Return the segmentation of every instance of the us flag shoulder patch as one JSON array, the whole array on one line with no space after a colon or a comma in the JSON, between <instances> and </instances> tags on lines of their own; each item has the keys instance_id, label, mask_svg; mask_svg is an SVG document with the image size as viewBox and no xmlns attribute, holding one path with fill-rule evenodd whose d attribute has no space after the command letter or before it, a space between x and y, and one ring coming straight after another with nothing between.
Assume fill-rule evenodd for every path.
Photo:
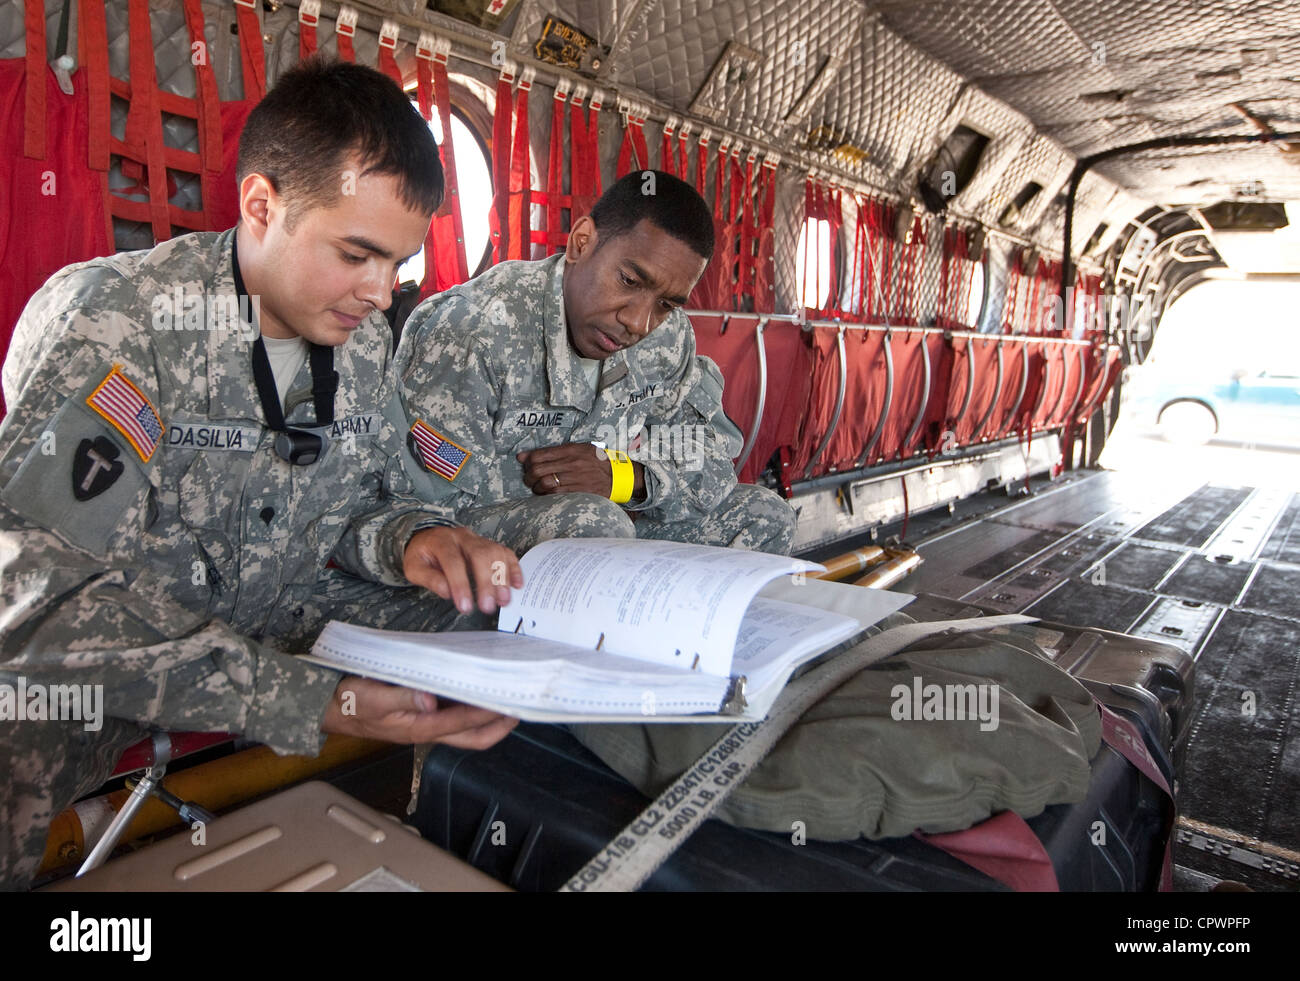
<instances>
[{"instance_id":1,"label":"us flag shoulder patch","mask_svg":"<svg viewBox=\"0 0 1300 981\"><path fill-rule=\"evenodd\" d=\"M450 481L455 479L472 453L438 433L418 418L408 434L408 444L417 461L428 470L434 472Z\"/></svg>"},{"instance_id":2,"label":"us flag shoulder patch","mask_svg":"<svg viewBox=\"0 0 1300 981\"><path fill-rule=\"evenodd\" d=\"M145 462L149 461L160 443L163 432L162 422L155 408L145 395L122 373L120 365L114 365L109 374L86 399L86 403L123 435Z\"/></svg>"}]
</instances>

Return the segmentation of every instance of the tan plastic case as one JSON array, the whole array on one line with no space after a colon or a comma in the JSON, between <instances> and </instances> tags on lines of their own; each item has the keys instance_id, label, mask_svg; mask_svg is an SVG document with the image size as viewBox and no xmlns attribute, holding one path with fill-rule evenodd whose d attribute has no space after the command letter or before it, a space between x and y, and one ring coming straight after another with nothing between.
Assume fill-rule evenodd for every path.
<instances>
[{"instance_id":1,"label":"tan plastic case","mask_svg":"<svg viewBox=\"0 0 1300 981\"><path fill-rule=\"evenodd\" d=\"M48 891L156 891L179 892L241 891L444 891L466 892L511 891L505 886L422 839L416 832L325 783L313 780L221 817L203 829L204 844L195 844L196 830L185 832L108 863L80 878L70 878L48 887Z\"/></svg>"}]
</instances>

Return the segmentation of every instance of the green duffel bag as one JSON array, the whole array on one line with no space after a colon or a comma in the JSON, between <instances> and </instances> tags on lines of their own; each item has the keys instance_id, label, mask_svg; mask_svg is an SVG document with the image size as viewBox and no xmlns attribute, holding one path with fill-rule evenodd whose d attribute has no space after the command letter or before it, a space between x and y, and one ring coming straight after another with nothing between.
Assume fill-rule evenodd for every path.
<instances>
[{"instance_id":1,"label":"green duffel bag","mask_svg":"<svg viewBox=\"0 0 1300 981\"><path fill-rule=\"evenodd\" d=\"M1020 625L980 633L933 637L860 672L815 705L783 737L743 783L732 791L715 815L737 826L831 840L904 836L916 830L937 833L963 829L1006 809L1030 818L1051 804L1083 801L1090 782L1090 761L1100 746L1100 722L1095 703L1084 687L1052 663L1034 642L1035 627ZM727 725L591 724L571 726L576 737L651 799L663 791L726 731ZM913 621L897 613L881 623L882 629Z\"/></svg>"}]
</instances>

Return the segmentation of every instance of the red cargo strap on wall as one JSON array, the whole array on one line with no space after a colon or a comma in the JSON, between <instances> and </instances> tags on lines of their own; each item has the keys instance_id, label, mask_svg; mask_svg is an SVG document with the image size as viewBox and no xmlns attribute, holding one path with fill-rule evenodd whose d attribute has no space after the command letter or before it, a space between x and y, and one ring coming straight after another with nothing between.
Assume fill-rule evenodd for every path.
<instances>
[{"instance_id":1,"label":"red cargo strap on wall","mask_svg":"<svg viewBox=\"0 0 1300 981\"><path fill-rule=\"evenodd\" d=\"M923 264L922 260L928 240L928 222L921 213L916 213L913 218L910 239L905 248L900 295L902 301L901 322L911 325L919 324L919 290L920 280L923 274Z\"/></svg>"},{"instance_id":2,"label":"red cargo strap on wall","mask_svg":"<svg viewBox=\"0 0 1300 981\"><path fill-rule=\"evenodd\" d=\"M715 246L714 255L689 299L689 305L698 309L717 310L722 308L727 294L723 287L732 259L727 232L728 225L724 204L725 177L729 158L730 137L723 137L718 148L714 178L712 215L713 219ZM700 161L706 161L710 135L707 131L701 135ZM697 161L697 179L703 180L703 168L706 164Z\"/></svg>"},{"instance_id":3,"label":"red cargo strap on wall","mask_svg":"<svg viewBox=\"0 0 1300 981\"><path fill-rule=\"evenodd\" d=\"M241 41L240 47L245 100L257 102L265 95L266 87L265 52L262 41L261 28L256 12L254 0L234 0L236 6L237 26Z\"/></svg>"},{"instance_id":4,"label":"red cargo strap on wall","mask_svg":"<svg viewBox=\"0 0 1300 981\"><path fill-rule=\"evenodd\" d=\"M865 198L859 202L858 224L863 229L862 278L861 287L863 316L868 323L880 323L883 310L881 278L881 256L883 252L883 242L880 228L882 203L872 198Z\"/></svg>"},{"instance_id":5,"label":"red cargo strap on wall","mask_svg":"<svg viewBox=\"0 0 1300 981\"><path fill-rule=\"evenodd\" d=\"M573 222L589 213L597 196L593 194L593 166L598 166L598 153L583 105L588 90L586 85L578 85L570 98L569 124L570 144L570 229ZM594 103L597 98L594 92L592 98Z\"/></svg>"},{"instance_id":6,"label":"red cargo strap on wall","mask_svg":"<svg viewBox=\"0 0 1300 981\"><path fill-rule=\"evenodd\" d=\"M304 61L316 52L318 44L317 35L317 28L320 17L320 5L319 0L302 0L298 12L299 36L299 62Z\"/></svg>"},{"instance_id":7,"label":"red cargo strap on wall","mask_svg":"<svg viewBox=\"0 0 1300 981\"><path fill-rule=\"evenodd\" d=\"M698 141L696 163L695 185L697 193L707 201L705 190L708 164L708 150L712 133L706 129L701 132Z\"/></svg>"},{"instance_id":8,"label":"red cargo strap on wall","mask_svg":"<svg viewBox=\"0 0 1300 981\"><path fill-rule=\"evenodd\" d=\"M416 47L416 82L417 106L423 118L427 121L431 121L434 107L432 73L433 51L432 38L422 33ZM494 166L494 180L496 175Z\"/></svg>"},{"instance_id":9,"label":"red cargo strap on wall","mask_svg":"<svg viewBox=\"0 0 1300 981\"><path fill-rule=\"evenodd\" d=\"M847 314L858 320L865 320L867 280L866 275L868 241L863 198L855 193L851 198L854 208L854 241L849 270L850 287L852 292L848 299Z\"/></svg>"},{"instance_id":10,"label":"red cargo strap on wall","mask_svg":"<svg viewBox=\"0 0 1300 981\"><path fill-rule=\"evenodd\" d=\"M155 242L162 242L172 237L168 208L169 182L163 155L163 136L148 5L146 0L130 0L128 14L130 51L129 58L131 97L125 129L126 145L135 154L142 156L147 168L146 185L149 198L148 217ZM123 160L123 174L137 178L140 172L138 167L129 166L131 161Z\"/></svg>"},{"instance_id":11,"label":"red cargo strap on wall","mask_svg":"<svg viewBox=\"0 0 1300 981\"><path fill-rule=\"evenodd\" d=\"M510 162L512 113L512 89L515 76L513 63L508 63L501 71L498 79L493 124L492 157L492 171L494 194L490 225L490 232L493 244L493 263L499 263L507 258L509 240ZM421 110L428 119L431 111L422 100ZM421 99L429 98L426 93Z\"/></svg>"},{"instance_id":12,"label":"red cargo strap on wall","mask_svg":"<svg viewBox=\"0 0 1300 981\"><path fill-rule=\"evenodd\" d=\"M222 169L223 138L221 128L220 101L215 77L211 64L205 37L205 24L200 0L184 0L183 5L193 54L201 53L198 63L194 64L196 80L196 102L199 148L205 178L210 174L218 174ZM204 196L205 224L207 200Z\"/></svg>"},{"instance_id":13,"label":"red cargo strap on wall","mask_svg":"<svg viewBox=\"0 0 1300 981\"><path fill-rule=\"evenodd\" d=\"M895 205L880 201L874 201L869 226L876 243L875 273L872 292L872 321L883 320L894 323L897 312L894 306L895 248L897 242L895 230L896 210Z\"/></svg>"},{"instance_id":14,"label":"red cargo strap on wall","mask_svg":"<svg viewBox=\"0 0 1300 981\"><path fill-rule=\"evenodd\" d=\"M742 145L739 141L730 147L727 169L729 177L727 219L724 228L724 263L719 270L721 274L719 302L732 310L742 309L740 298L743 288L742 282L743 262L740 252L744 214L744 173L740 164Z\"/></svg>"},{"instance_id":15,"label":"red cargo strap on wall","mask_svg":"<svg viewBox=\"0 0 1300 981\"><path fill-rule=\"evenodd\" d=\"M214 182L221 178L223 143L220 102L215 79L209 60L200 0L184 0L183 5L193 53L202 53L194 67L196 78L196 121L198 129L199 155L201 159L201 195L200 222L206 227L212 227L208 213L209 189Z\"/></svg>"},{"instance_id":16,"label":"red cargo strap on wall","mask_svg":"<svg viewBox=\"0 0 1300 981\"><path fill-rule=\"evenodd\" d=\"M400 89L404 86L402 74L396 63L395 53L399 32L398 27L395 23L385 20L382 24L378 40L377 59L377 68L393 81Z\"/></svg>"},{"instance_id":17,"label":"red cargo strap on wall","mask_svg":"<svg viewBox=\"0 0 1300 981\"><path fill-rule=\"evenodd\" d=\"M25 69L26 77L24 111L24 155L34 159L46 159L46 94L45 75L47 68L47 43L44 4L43 0L25 0L24 20L25 24Z\"/></svg>"},{"instance_id":18,"label":"red cargo strap on wall","mask_svg":"<svg viewBox=\"0 0 1300 981\"><path fill-rule=\"evenodd\" d=\"M830 286L824 311L827 315L838 317L842 315L841 300L842 285L840 281L839 264L836 260L837 245L843 223L842 192L838 186L828 184L825 189L823 200L826 218L830 224L829 253Z\"/></svg>"},{"instance_id":19,"label":"red cargo strap on wall","mask_svg":"<svg viewBox=\"0 0 1300 981\"><path fill-rule=\"evenodd\" d=\"M425 241L425 274L419 295L424 298L466 281L468 277L451 122L449 84L446 69L450 43L421 32L416 45L417 102L424 118L431 121L435 100L443 135L439 149L444 170L445 192L443 203L433 217Z\"/></svg>"},{"instance_id":20,"label":"red cargo strap on wall","mask_svg":"<svg viewBox=\"0 0 1300 981\"><path fill-rule=\"evenodd\" d=\"M422 36L417 44L416 59L417 91L417 104L423 118L427 121L431 121L434 109L432 75L432 45L426 36ZM425 270L421 285L420 296L423 300L437 291L438 245L436 213L431 219L424 242Z\"/></svg>"},{"instance_id":21,"label":"red cargo strap on wall","mask_svg":"<svg viewBox=\"0 0 1300 981\"><path fill-rule=\"evenodd\" d=\"M764 160L761 170L759 194L762 202L759 214L757 253L754 271L754 299L756 311L766 313L775 312L774 240L774 209L778 162L779 158L769 155Z\"/></svg>"},{"instance_id":22,"label":"red cargo strap on wall","mask_svg":"<svg viewBox=\"0 0 1300 981\"><path fill-rule=\"evenodd\" d=\"M1045 847L1021 817L1012 811L1004 811L966 830L940 834L914 833L916 838L934 846L1017 891L1060 892L1059 882Z\"/></svg>"},{"instance_id":23,"label":"red cargo strap on wall","mask_svg":"<svg viewBox=\"0 0 1300 981\"><path fill-rule=\"evenodd\" d=\"M454 146L454 136L451 123L451 107L448 75L447 71L450 41L441 41L435 45L433 56L433 87L443 133L441 153L446 185L446 198L434 222L446 220L446 212L450 210L450 242L443 234L439 252L439 267L454 277L444 288L464 282L469 278Z\"/></svg>"},{"instance_id":24,"label":"red cargo strap on wall","mask_svg":"<svg viewBox=\"0 0 1300 981\"><path fill-rule=\"evenodd\" d=\"M545 194L534 195L534 202L544 206L545 220L543 229L532 232L530 242L543 246L543 255L552 255L561 250L567 242L567 233L564 229L562 211L568 208L572 217L572 196L563 194L565 133L564 135L565 108L570 92L570 79L562 78L557 81L553 95ZM571 168L573 154L571 150Z\"/></svg>"},{"instance_id":25,"label":"red cargo strap on wall","mask_svg":"<svg viewBox=\"0 0 1300 981\"><path fill-rule=\"evenodd\" d=\"M599 145L599 116L603 107L604 93L599 89L594 89L590 100L587 121L588 173L587 186L592 205L602 195L602 178Z\"/></svg>"},{"instance_id":26,"label":"red cargo strap on wall","mask_svg":"<svg viewBox=\"0 0 1300 981\"><path fill-rule=\"evenodd\" d=\"M808 276L808 270L812 270L814 288L812 295L803 297L803 306L823 316L836 316L839 311L839 288L837 264L834 260L835 247L842 222L841 198L839 189L829 184L824 184L814 175L809 175L805 185L805 228L809 219L829 223L829 250L827 294L824 305L817 305L823 288L821 273L821 236L815 232L817 225L811 226L810 234L805 236L804 265L806 283Z\"/></svg>"},{"instance_id":27,"label":"red cargo strap on wall","mask_svg":"<svg viewBox=\"0 0 1300 981\"><path fill-rule=\"evenodd\" d=\"M638 166L644 169L650 169L650 161L647 142L644 133L644 126L648 112L647 107L638 105L637 114L633 121L632 138L635 147Z\"/></svg>"},{"instance_id":28,"label":"red cargo strap on wall","mask_svg":"<svg viewBox=\"0 0 1300 981\"><path fill-rule=\"evenodd\" d=\"M353 43L357 14L354 9L344 6L338 12L335 26L337 51L340 60L351 63L355 61L355 53Z\"/></svg>"},{"instance_id":29,"label":"red cargo strap on wall","mask_svg":"<svg viewBox=\"0 0 1300 981\"><path fill-rule=\"evenodd\" d=\"M1008 334L1017 332L1023 320L1019 307L1019 300L1025 264L1026 253L1024 249L1015 251L1006 279L1006 288L1004 294L1002 321L1002 332Z\"/></svg>"},{"instance_id":30,"label":"red cargo strap on wall","mask_svg":"<svg viewBox=\"0 0 1300 981\"><path fill-rule=\"evenodd\" d=\"M110 165L110 97L108 55L105 8L102 3L91 2L79 4L78 45L81 64L85 66L88 96L88 164L91 169L107 172ZM106 210L106 220L110 222L109 239L111 243L111 223Z\"/></svg>"},{"instance_id":31,"label":"red cargo strap on wall","mask_svg":"<svg viewBox=\"0 0 1300 981\"><path fill-rule=\"evenodd\" d=\"M744 310L744 295L754 296L754 251L757 240L757 230L755 226L754 199L754 165L757 154L752 148L746 157L743 174L742 202L737 217L739 221L739 259L733 293L733 310Z\"/></svg>"},{"instance_id":32,"label":"red cargo strap on wall","mask_svg":"<svg viewBox=\"0 0 1300 981\"><path fill-rule=\"evenodd\" d=\"M679 121L677 116L669 115L662 128L662 135L660 169L674 176L680 176L677 169L674 149L676 128Z\"/></svg>"},{"instance_id":33,"label":"red cargo strap on wall","mask_svg":"<svg viewBox=\"0 0 1300 981\"><path fill-rule=\"evenodd\" d=\"M820 285L818 281L820 268L816 255L819 235L803 235L802 261L803 274L797 285L798 297L796 305L806 310L813 309L820 294ZM814 177L810 173L805 180L804 215L803 228L807 228L809 220L820 216L819 192ZM807 287L810 269L814 270L812 296L808 295Z\"/></svg>"},{"instance_id":34,"label":"red cargo strap on wall","mask_svg":"<svg viewBox=\"0 0 1300 981\"><path fill-rule=\"evenodd\" d=\"M238 190L233 181L240 132L255 99L224 103L218 100L206 46L194 50L205 57L196 59L196 97L191 99L158 90L153 68L153 46L146 3L129 9L131 82L105 77L107 91L130 101L124 141L111 139L106 113L96 118L97 83L91 82L91 144L102 138L109 151L121 157L122 174L138 182L128 193L148 194L148 204L105 192L109 214L136 222L149 222L156 242L170 237L173 226L188 230L227 229L239 219ZM165 145L160 116L165 113L196 119L201 153L196 154ZM254 13L240 2L236 12L246 25L240 32L241 62L251 71L245 82L255 90L257 83L250 68L265 61L261 33L248 28L249 18L256 24ZM186 171L201 177L203 207L195 212L168 203L177 186L169 171ZM186 23L192 43L203 39L203 20L198 2L185 2ZM91 12L96 5L84 5L82 24L90 48L99 43L88 38L96 34L102 39L103 24ZM86 59L94 80L99 59Z\"/></svg>"},{"instance_id":35,"label":"red cargo strap on wall","mask_svg":"<svg viewBox=\"0 0 1300 981\"><path fill-rule=\"evenodd\" d=\"M512 259L531 259L530 231L531 227L531 179L528 110L528 99L535 73L533 69L527 67L520 76L516 92L513 147L511 160L508 241L508 256Z\"/></svg>"},{"instance_id":36,"label":"red cargo strap on wall","mask_svg":"<svg viewBox=\"0 0 1300 981\"><path fill-rule=\"evenodd\" d=\"M967 323L970 292L973 280L975 264L969 260L967 231L953 225L944 229L942 262L939 292L937 325L945 328L954 329L973 326Z\"/></svg>"},{"instance_id":37,"label":"red cargo strap on wall","mask_svg":"<svg viewBox=\"0 0 1300 981\"><path fill-rule=\"evenodd\" d=\"M633 169L642 170L650 168L648 148L643 129L646 118L646 107L620 99L618 108L624 124L624 133L619 153L616 173L620 179Z\"/></svg>"}]
</instances>

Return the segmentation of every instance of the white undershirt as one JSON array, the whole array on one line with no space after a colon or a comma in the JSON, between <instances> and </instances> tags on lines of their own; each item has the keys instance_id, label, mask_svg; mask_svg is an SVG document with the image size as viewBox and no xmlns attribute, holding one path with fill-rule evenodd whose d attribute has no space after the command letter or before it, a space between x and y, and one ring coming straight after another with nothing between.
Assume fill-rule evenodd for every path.
<instances>
[{"instance_id":1,"label":"white undershirt","mask_svg":"<svg viewBox=\"0 0 1300 981\"><path fill-rule=\"evenodd\" d=\"M264 336L263 341L281 405L285 404L289 387L307 359L308 353L308 346L305 340L300 337L286 338L273 338Z\"/></svg>"}]
</instances>

